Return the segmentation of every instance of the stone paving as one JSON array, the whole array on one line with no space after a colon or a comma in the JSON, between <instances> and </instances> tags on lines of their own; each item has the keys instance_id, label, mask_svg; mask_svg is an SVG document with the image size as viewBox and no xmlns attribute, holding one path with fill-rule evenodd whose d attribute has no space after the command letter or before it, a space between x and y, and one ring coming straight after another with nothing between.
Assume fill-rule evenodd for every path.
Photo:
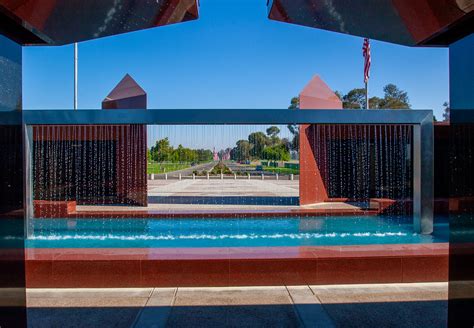
<instances>
[{"instance_id":1,"label":"stone paving","mask_svg":"<svg viewBox=\"0 0 474 328\"><path fill-rule=\"evenodd\" d=\"M337 285L331 286L290 286L256 287L200 288L149 288L115 289L29 289L27 293L28 303L29 327L200 327L445 327L447 323L447 283L418 283L412 284Z\"/></svg>"},{"instance_id":2,"label":"stone paving","mask_svg":"<svg viewBox=\"0 0 474 328\"><path fill-rule=\"evenodd\" d=\"M361 210L360 204L340 202L323 202L309 205L299 206L299 180L284 180L238 179L228 178L224 179L214 178L209 180L205 179L194 179L187 178L182 180L172 179L148 180L148 207L124 206L88 206L80 205L76 207L79 213L114 212L137 212L148 211L158 213L214 213L267 212L291 212L303 210L330 211L350 211L357 212Z\"/></svg>"},{"instance_id":3,"label":"stone paving","mask_svg":"<svg viewBox=\"0 0 474 328\"><path fill-rule=\"evenodd\" d=\"M288 211L302 209L347 210L357 210L361 208L356 205L342 202L335 202L319 203L303 206L298 206L299 188L299 180L286 180L234 179L188 179L181 180L173 179L148 180L148 197L149 203L147 207L121 206L77 206L77 210L90 212L99 211L151 211L168 212L181 211L185 212L194 211L236 211L267 210L272 211L279 210Z\"/></svg>"},{"instance_id":4,"label":"stone paving","mask_svg":"<svg viewBox=\"0 0 474 328\"><path fill-rule=\"evenodd\" d=\"M208 180L204 179L162 180L148 180L148 192L149 196L216 196L220 197L237 196L255 196L290 197L299 197L299 182L295 180L264 180L254 179L250 180L246 179L220 179L216 178Z\"/></svg>"}]
</instances>

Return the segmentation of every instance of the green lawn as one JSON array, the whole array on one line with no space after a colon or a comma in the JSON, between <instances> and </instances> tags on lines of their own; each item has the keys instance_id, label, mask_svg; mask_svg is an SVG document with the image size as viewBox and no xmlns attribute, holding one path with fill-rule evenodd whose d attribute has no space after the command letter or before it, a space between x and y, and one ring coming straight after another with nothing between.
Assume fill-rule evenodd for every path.
<instances>
[{"instance_id":1,"label":"green lawn","mask_svg":"<svg viewBox=\"0 0 474 328\"><path fill-rule=\"evenodd\" d=\"M161 163L151 162L153 163L148 163L147 168L147 173L150 174L156 174L167 173L179 170L185 169L191 167L191 163Z\"/></svg>"}]
</instances>

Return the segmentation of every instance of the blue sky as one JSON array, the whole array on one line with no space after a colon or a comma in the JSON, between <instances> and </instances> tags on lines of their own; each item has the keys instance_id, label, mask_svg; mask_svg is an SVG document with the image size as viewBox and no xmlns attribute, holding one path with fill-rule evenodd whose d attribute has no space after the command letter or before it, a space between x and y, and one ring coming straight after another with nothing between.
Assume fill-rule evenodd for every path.
<instances>
[{"instance_id":1,"label":"blue sky","mask_svg":"<svg viewBox=\"0 0 474 328\"><path fill-rule=\"evenodd\" d=\"M344 92L363 85L363 63L361 38L271 21L266 18L266 0L201 0L200 18L196 21L137 32L81 43L79 47L79 109L99 109L101 101L126 73L130 73L148 93L149 108L197 108L286 108L292 96L296 96L314 74L320 75L332 89ZM411 48L372 40L372 65L370 87L370 94L381 96L383 86L391 82L408 91L413 109L433 109L439 118L443 102L448 100L448 50L435 48ZM73 46L57 47L24 47L24 108L29 109L68 109L73 107Z\"/></svg>"}]
</instances>

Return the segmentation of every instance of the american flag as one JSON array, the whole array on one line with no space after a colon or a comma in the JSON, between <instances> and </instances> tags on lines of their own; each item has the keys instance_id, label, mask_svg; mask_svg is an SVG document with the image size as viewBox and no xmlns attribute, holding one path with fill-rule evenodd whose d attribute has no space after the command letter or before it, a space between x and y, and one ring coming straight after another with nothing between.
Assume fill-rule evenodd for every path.
<instances>
[{"instance_id":1,"label":"american flag","mask_svg":"<svg viewBox=\"0 0 474 328\"><path fill-rule=\"evenodd\" d=\"M368 38L366 38L364 39L363 50L363 57L365 58L364 65L364 82L367 83L369 79L370 75L371 57L370 43Z\"/></svg>"}]
</instances>

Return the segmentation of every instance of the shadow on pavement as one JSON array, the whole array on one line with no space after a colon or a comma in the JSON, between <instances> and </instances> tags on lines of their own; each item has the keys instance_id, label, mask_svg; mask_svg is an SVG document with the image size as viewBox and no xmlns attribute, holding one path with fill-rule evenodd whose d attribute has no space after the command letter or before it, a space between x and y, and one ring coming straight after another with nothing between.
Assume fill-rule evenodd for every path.
<instances>
[{"instance_id":1,"label":"shadow on pavement","mask_svg":"<svg viewBox=\"0 0 474 328\"><path fill-rule=\"evenodd\" d=\"M152 306L143 308L139 307L52 308L30 308L28 311L30 327L175 327L293 327L312 326L325 327L331 326L340 327L445 327L447 323L447 301L386 302L331 304L323 304L324 311L328 313L325 319L321 317L321 304L245 305L211 306ZM328 315L332 323L328 324Z\"/></svg>"}]
</instances>

